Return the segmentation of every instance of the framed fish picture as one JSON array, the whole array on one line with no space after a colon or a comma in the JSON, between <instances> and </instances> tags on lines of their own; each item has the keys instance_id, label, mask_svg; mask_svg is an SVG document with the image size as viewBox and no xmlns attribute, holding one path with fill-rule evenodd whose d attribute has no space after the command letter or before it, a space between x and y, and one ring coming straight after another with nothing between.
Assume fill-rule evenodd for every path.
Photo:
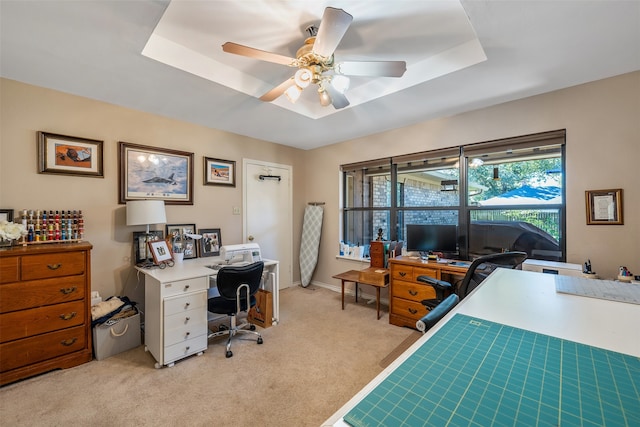
<instances>
[{"instance_id":1,"label":"framed fish picture","mask_svg":"<svg viewBox=\"0 0 640 427\"><path fill-rule=\"evenodd\" d=\"M119 203L123 204L131 200L164 200L167 205L193 205L193 153L134 144L119 142Z\"/></svg>"},{"instance_id":2,"label":"framed fish picture","mask_svg":"<svg viewBox=\"0 0 640 427\"><path fill-rule=\"evenodd\" d=\"M38 146L38 173L45 174L61 174L92 177L104 178L103 169L103 141L56 134L45 132L37 132Z\"/></svg>"}]
</instances>

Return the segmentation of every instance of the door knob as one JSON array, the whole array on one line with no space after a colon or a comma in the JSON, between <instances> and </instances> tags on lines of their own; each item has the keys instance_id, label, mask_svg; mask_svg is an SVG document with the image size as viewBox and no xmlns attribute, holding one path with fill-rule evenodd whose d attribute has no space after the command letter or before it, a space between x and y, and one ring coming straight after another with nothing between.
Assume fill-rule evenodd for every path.
<instances>
[{"instance_id":1,"label":"door knob","mask_svg":"<svg viewBox=\"0 0 640 427\"><path fill-rule=\"evenodd\" d=\"M249 234L248 239L250 242L254 240L254 236L250 235Z\"/></svg>"}]
</instances>

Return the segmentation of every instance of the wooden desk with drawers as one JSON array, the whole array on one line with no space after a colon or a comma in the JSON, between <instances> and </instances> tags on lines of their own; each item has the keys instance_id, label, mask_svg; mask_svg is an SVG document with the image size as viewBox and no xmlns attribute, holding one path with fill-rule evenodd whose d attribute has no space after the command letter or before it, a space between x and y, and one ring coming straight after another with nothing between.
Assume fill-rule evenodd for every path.
<instances>
[{"instance_id":1,"label":"wooden desk with drawers","mask_svg":"<svg viewBox=\"0 0 640 427\"><path fill-rule=\"evenodd\" d=\"M405 326L415 329L416 321L423 317L428 311L421 301L425 299L435 298L435 292L431 286L417 281L418 276L425 275L453 283L463 278L467 271L469 263L464 263L464 266L425 260L418 258L401 256L389 259L390 282L389 298L390 302L389 321L392 325Z\"/></svg>"}]
</instances>

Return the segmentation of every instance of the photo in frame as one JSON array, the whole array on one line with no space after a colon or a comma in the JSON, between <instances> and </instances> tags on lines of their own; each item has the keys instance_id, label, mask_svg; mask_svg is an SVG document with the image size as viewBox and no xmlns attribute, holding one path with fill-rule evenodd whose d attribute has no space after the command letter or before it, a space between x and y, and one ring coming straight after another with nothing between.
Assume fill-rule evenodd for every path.
<instances>
[{"instance_id":1,"label":"photo in frame","mask_svg":"<svg viewBox=\"0 0 640 427\"><path fill-rule=\"evenodd\" d=\"M171 245L171 250L174 252L184 252L184 259L190 259L197 258L197 253L196 240L190 237L186 236L186 234L196 234L196 228L195 224L166 224L166 232L167 240L169 240Z\"/></svg>"},{"instance_id":2,"label":"photo in frame","mask_svg":"<svg viewBox=\"0 0 640 427\"><path fill-rule=\"evenodd\" d=\"M147 243L149 247L155 264L160 264L172 260L172 254L165 240L159 240L157 241L151 241Z\"/></svg>"},{"instance_id":3,"label":"photo in frame","mask_svg":"<svg viewBox=\"0 0 640 427\"><path fill-rule=\"evenodd\" d=\"M130 200L164 200L166 205L193 205L193 153L120 142L119 149L119 203L124 204Z\"/></svg>"},{"instance_id":4,"label":"photo in frame","mask_svg":"<svg viewBox=\"0 0 640 427\"><path fill-rule=\"evenodd\" d=\"M213 158L208 157L204 157L204 185L218 185L234 187L236 186L236 171L235 173L236 166L236 162L232 161Z\"/></svg>"},{"instance_id":5,"label":"photo in frame","mask_svg":"<svg viewBox=\"0 0 640 427\"><path fill-rule=\"evenodd\" d=\"M148 244L148 242L164 240L164 232L161 230L150 230L148 235L146 232L133 232L134 253L135 257L135 263L136 265L144 262L152 257Z\"/></svg>"},{"instance_id":6,"label":"photo in frame","mask_svg":"<svg viewBox=\"0 0 640 427\"><path fill-rule=\"evenodd\" d=\"M222 244L221 237L221 233L219 228L209 228L205 229L199 229L197 233L203 237L199 241L199 256L201 257L218 256L220 253L220 248Z\"/></svg>"},{"instance_id":7,"label":"photo in frame","mask_svg":"<svg viewBox=\"0 0 640 427\"><path fill-rule=\"evenodd\" d=\"M591 190L585 191L587 221L587 225L623 225L623 189L608 189L606 190Z\"/></svg>"},{"instance_id":8,"label":"photo in frame","mask_svg":"<svg viewBox=\"0 0 640 427\"><path fill-rule=\"evenodd\" d=\"M4 221L11 222L13 221L13 217L14 211L11 209L0 209L0 221Z\"/></svg>"},{"instance_id":9,"label":"photo in frame","mask_svg":"<svg viewBox=\"0 0 640 427\"><path fill-rule=\"evenodd\" d=\"M45 174L61 174L104 178L103 167L103 141L56 134L41 131L37 132L38 148L38 173Z\"/></svg>"}]
</instances>

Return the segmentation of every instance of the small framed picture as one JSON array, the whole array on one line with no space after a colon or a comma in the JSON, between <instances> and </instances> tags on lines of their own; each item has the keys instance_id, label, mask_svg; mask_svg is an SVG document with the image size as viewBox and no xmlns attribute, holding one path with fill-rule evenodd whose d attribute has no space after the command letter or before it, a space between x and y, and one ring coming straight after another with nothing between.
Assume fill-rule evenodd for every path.
<instances>
[{"instance_id":1,"label":"small framed picture","mask_svg":"<svg viewBox=\"0 0 640 427\"><path fill-rule=\"evenodd\" d=\"M148 244L148 242L163 240L164 232L161 230L150 230L149 235L145 232L133 232L134 251L135 259L135 263L138 264L143 262L152 257Z\"/></svg>"},{"instance_id":2,"label":"small framed picture","mask_svg":"<svg viewBox=\"0 0 640 427\"><path fill-rule=\"evenodd\" d=\"M0 221L5 221L12 222L13 220L13 215L14 211L11 209L0 209Z\"/></svg>"},{"instance_id":3,"label":"small framed picture","mask_svg":"<svg viewBox=\"0 0 640 427\"><path fill-rule=\"evenodd\" d=\"M149 247L155 264L160 264L172 260L172 254L168 246L166 241L162 240L152 241L148 242Z\"/></svg>"},{"instance_id":4,"label":"small framed picture","mask_svg":"<svg viewBox=\"0 0 640 427\"><path fill-rule=\"evenodd\" d=\"M235 178L236 175L235 170L236 161L232 161L206 157L204 157L204 185L218 185L236 187Z\"/></svg>"},{"instance_id":5,"label":"small framed picture","mask_svg":"<svg viewBox=\"0 0 640 427\"><path fill-rule=\"evenodd\" d=\"M221 233L219 228L214 229L213 228L209 229L199 229L198 234L202 236L200 240L199 248L200 252L200 257L218 256L220 254L221 238Z\"/></svg>"},{"instance_id":6,"label":"small framed picture","mask_svg":"<svg viewBox=\"0 0 640 427\"><path fill-rule=\"evenodd\" d=\"M609 189L607 190L593 190L585 192L586 202L587 225L623 225L623 189Z\"/></svg>"},{"instance_id":7,"label":"small framed picture","mask_svg":"<svg viewBox=\"0 0 640 427\"><path fill-rule=\"evenodd\" d=\"M197 258L197 253L196 240L186 235L195 233L196 228L195 224L166 224L166 234L167 238L171 243L173 252L184 252L184 259L190 259Z\"/></svg>"},{"instance_id":8,"label":"small framed picture","mask_svg":"<svg viewBox=\"0 0 640 427\"><path fill-rule=\"evenodd\" d=\"M61 174L104 178L103 169L103 141L55 134L44 132L38 132L38 173L45 174Z\"/></svg>"}]
</instances>

